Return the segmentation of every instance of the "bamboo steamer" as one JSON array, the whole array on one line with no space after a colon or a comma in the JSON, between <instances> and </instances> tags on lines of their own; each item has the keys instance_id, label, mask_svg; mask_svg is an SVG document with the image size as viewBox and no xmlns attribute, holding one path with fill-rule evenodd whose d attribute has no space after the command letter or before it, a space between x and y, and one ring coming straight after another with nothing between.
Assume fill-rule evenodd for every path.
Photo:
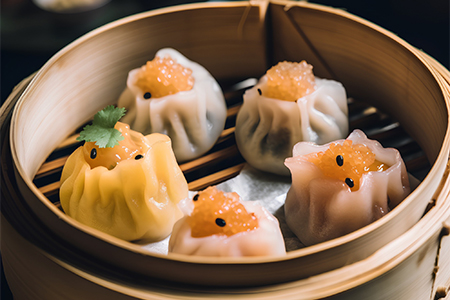
<instances>
[{"instance_id":1,"label":"bamboo steamer","mask_svg":"<svg viewBox=\"0 0 450 300\"><path fill-rule=\"evenodd\" d=\"M341 10L302 2L279 1L193 4L158 10L132 16L104 26L80 38L59 52L30 79L24 82L2 108L2 130L8 134L11 151L2 152L2 170L4 175L14 170L15 178L2 177L2 190L8 203L3 228L11 249L2 250L6 272L14 292L24 297L31 294L50 299L37 289L21 290L20 283L27 274L35 274L36 286L45 284L47 279L39 276L39 271L45 264L56 271L50 276L64 299L92 298L97 293L118 299L151 298L158 299L177 298L182 299L243 297L251 299L276 298L312 299L330 297L337 299L434 299L434 295L445 295L449 287L450 265L448 232L450 219L449 186L448 180L450 77L448 71L431 58L391 33L373 24ZM430 165L420 185L397 207L383 218L353 233L324 243L290 252L284 258L228 258L224 259L153 254L143 250L139 245L116 239L79 223L64 214L45 196L59 184L38 188L33 180L42 169L48 156L72 141L75 130L90 119L100 109L115 102L125 86L128 71L141 65L162 47L172 47L206 67L224 86L251 78L258 78L272 65L281 60L299 61L304 59L313 64L316 76L337 79L343 83L349 95L392 116L423 151L423 157ZM236 174L242 167L240 163L190 182L190 188L195 189L224 180ZM224 154L233 158L236 152L224 151L181 167L187 169L208 168L208 161L221 159ZM22 260L13 254L12 247L38 256L40 260L28 260L26 266L15 268ZM221 135L223 139L232 139L233 128ZM229 106L229 116L235 115L239 106ZM76 283L86 288L76 288L68 278L77 278Z\"/></svg>"}]
</instances>

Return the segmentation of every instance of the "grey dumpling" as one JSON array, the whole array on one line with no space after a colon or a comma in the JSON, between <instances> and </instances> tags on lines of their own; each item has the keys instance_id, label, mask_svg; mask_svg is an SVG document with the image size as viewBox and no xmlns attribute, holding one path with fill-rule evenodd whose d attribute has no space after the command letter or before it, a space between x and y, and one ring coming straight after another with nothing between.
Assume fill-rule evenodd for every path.
<instances>
[{"instance_id":1,"label":"grey dumpling","mask_svg":"<svg viewBox=\"0 0 450 300\"><path fill-rule=\"evenodd\" d=\"M263 92L266 88L267 78L265 74L254 87L246 91L244 95L244 102L237 116L235 135L239 150L248 163L254 167L264 171L282 175L289 175L289 171L284 165L285 158L291 156L293 146L299 141L307 141L321 144L346 137L348 133L348 112L346 91L341 83L331 80L315 78L316 90L296 101L286 101L265 97Z\"/></svg>"}]
</instances>

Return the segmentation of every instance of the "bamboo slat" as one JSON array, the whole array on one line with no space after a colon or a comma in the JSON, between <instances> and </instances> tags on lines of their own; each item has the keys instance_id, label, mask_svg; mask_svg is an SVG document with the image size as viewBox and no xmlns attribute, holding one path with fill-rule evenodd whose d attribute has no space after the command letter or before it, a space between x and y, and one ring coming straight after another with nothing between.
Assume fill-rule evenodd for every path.
<instances>
[{"instance_id":1,"label":"bamboo slat","mask_svg":"<svg viewBox=\"0 0 450 300\"><path fill-rule=\"evenodd\" d=\"M378 140L384 145L397 148L402 154L402 156L406 157L405 162L410 172L414 174L421 174L426 173L430 166L424 154L420 148L406 133L399 125L399 123L392 120L382 121L388 119L386 115L375 108L359 103L353 99L349 99L350 121L350 129L358 128L363 129L367 133L370 138ZM63 141L49 157L57 157L56 159L45 161L38 170L34 179L36 183L39 179L46 184L37 184L41 192L48 197L57 195L59 191L59 181L49 182L49 180L58 180L64 164L67 159L69 154L59 157L58 152L66 148L73 148L80 144L76 139L79 134L73 134ZM222 149L216 146L217 150L213 149L210 153L191 161L184 163L180 165L181 170L186 174L202 168L207 168L212 164L231 159L237 162L241 161L242 159L234 142L234 126L223 130L217 141L216 145L219 145L231 139L232 145ZM222 170L195 180L189 183L190 190L196 190L204 188L210 185L217 184L238 174L242 167L242 163L237 166L226 167ZM227 117L233 121L241 105L234 105L227 110ZM242 97L244 90L240 90L239 97ZM233 91L235 96L237 91ZM60 202L55 200L55 204ZM379 124L375 126L372 124ZM54 176L49 179L46 178Z\"/></svg>"}]
</instances>

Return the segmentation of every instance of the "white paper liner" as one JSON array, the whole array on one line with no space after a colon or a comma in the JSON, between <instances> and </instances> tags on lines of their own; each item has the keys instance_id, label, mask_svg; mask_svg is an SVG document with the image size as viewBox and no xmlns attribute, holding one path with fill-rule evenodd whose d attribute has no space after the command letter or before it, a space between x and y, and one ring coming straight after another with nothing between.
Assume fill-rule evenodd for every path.
<instances>
[{"instance_id":1,"label":"white paper liner","mask_svg":"<svg viewBox=\"0 0 450 300\"><path fill-rule=\"evenodd\" d=\"M287 252L299 249L305 247L288 227L285 220L284 205L286 194L291 185L291 181L290 177L281 176L260 171L246 164L237 176L217 185L217 188L225 192L236 192L240 195L242 200L247 201L256 201L263 206L279 220L281 231L283 235ZM170 236L160 242L152 243L146 243L143 241L137 243L144 249L152 253L167 254ZM415 178L409 174L409 178L412 192L417 187L420 182ZM191 199L197 192L190 191L189 196Z\"/></svg>"},{"instance_id":2,"label":"white paper liner","mask_svg":"<svg viewBox=\"0 0 450 300\"><path fill-rule=\"evenodd\" d=\"M259 171L246 164L245 166L237 176L217 185L217 188L225 192L237 192L243 201L256 201L263 206L279 220L282 233L284 238L287 252L304 247L293 233L289 229L286 224L284 217L284 203L286 196L291 184L290 177L284 177ZM153 243L137 242L145 249L154 253L167 254L168 250L168 245L170 237L159 242ZM191 191L188 197L192 198L196 193Z\"/></svg>"}]
</instances>

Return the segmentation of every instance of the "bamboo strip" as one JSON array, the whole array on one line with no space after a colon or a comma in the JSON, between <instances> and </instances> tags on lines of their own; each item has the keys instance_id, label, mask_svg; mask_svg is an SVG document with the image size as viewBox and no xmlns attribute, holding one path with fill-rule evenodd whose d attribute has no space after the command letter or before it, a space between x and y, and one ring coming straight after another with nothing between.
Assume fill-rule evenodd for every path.
<instances>
[{"instance_id":1,"label":"bamboo strip","mask_svg":"<svg viewBox=\"0 0 450 300\"><path fill-rule=\"evenodd\" d=\"M230 107L227 111L227 118L237 115L238 112L242 105L235 105L237 106Z\"/></svg>"},{"instance_id":2,"label":"bamboo strip","mask_svg":"<svg viewBox=\"0 0 450 300\"><path fill-rule=\"evenodd\" d=\"M57 182L54 182L45 186L39 188L39 189L44 195L48 197L55 194L59 191L60 185L60 181L55 181Z\"/></svg>"},{"instance_id":3,"label":"bamboo strip","mask_svg":"<svg viewBox=\"0 0 450 300\"><path fill-rule=\"evenodd\" d=\"M207 167L208 164L213 163L218 160L224 159L238 154L239 153L237 148L236 145L234 145L227 148L206 155L194 160L180 165L180 169L184 172L189 172L203 167Z\"/></svg>"},{"instance_id":4,"label":"bamboo strip","mask_svg":"<svg viewBox=\"0 0 450 300\"><path fill-rule=\"evenodd\" d=\"M63 168L64 165L68 158L68 156L64 156L54 160L44 163L41 167L36 174L35 179L39 179L40 178L48 175L54 173Z\"/></svg>"},{"instance_id":5,"label":"bamboo strip","mask_svg":"<svg viewBox=\"0 0 450 300\"><path fill-rule=\"evenodd\" d=\"M228 137L235 132L235 127L230 127L232 128L225 129L221 134L218 139L217 143L221 143L222 141L226 140L227 136Z\"/></svg>"},{"instance_id":6,"label":"bamboo strip","mask_svg":"<svg viewBox=\"0 0 450 300\"><path fill-rule=\"evenodd\" d=\"M203 189L211 185L215 185L216 184L226 180L235 176L241 171L245 164L246 163L242 163L240 164L232 167L204 177L197 180L193 181L188 184L189 190L194 191Z\"/></svg>"}]
</instances>

